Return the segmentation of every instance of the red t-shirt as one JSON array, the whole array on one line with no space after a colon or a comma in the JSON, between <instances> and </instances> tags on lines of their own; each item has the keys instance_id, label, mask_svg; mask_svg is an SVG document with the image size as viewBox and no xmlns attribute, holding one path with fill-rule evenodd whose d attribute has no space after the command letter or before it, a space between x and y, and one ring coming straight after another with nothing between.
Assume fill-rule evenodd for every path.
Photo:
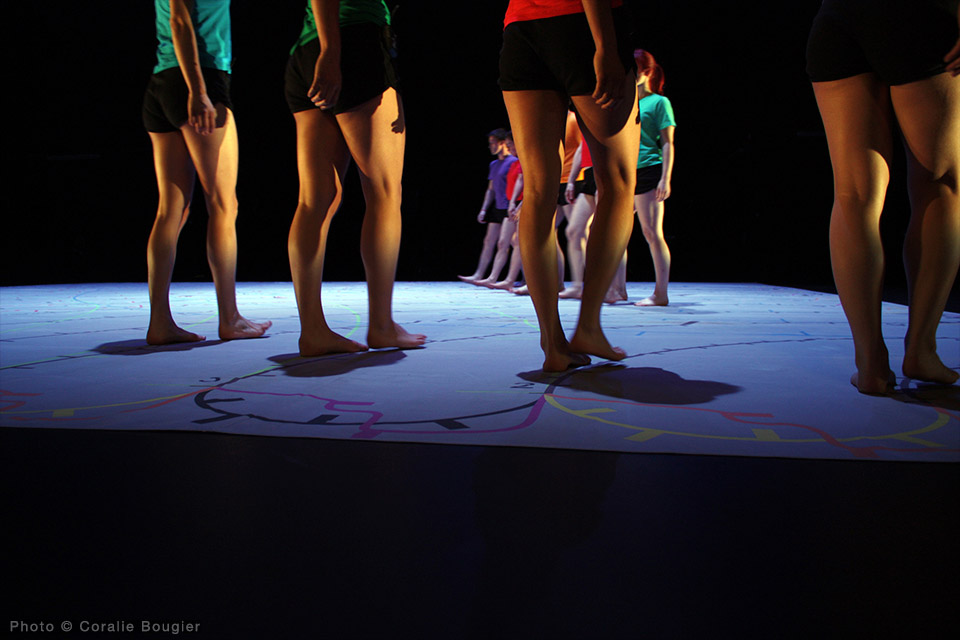
<instances>
[{"instance_id":1,"label":"red t-shirt","mask_svg":"<svg viewBox=\"0 0 960 640\"><path fill-rule=\"evenodd\" d=\"M592 159L589 148L585 140L584 140L582 145L581 158L581 170L593 167L592 166Z\"/></svg>"},{"instance_id":2,"label":"red t-shirt","mask_svg":"<svg viewBox=\"0 0 960 640\"><path fill-rule=\"evenodd\" d=\"M584 11L581 0L510 0L504 19L504 28L512 22L532 20L580 13ZM611 0L611 7L617 7L622 5L622 0Z\"/></svg>"},{"instance_id":3,"label":"red t-shirt","mask_svg":"<svg viewBox=\"0 0 960 640\"><path fill-rule=\"evenodd\" d=\"M521 173L522 175L522 169L519 161L512 164L508 171L506 180L507 188L507 192L506 190L508 200L512 199L512 197L516 181ZM522 189L516 200L518 202L522 201L523 197Z\"/></svg>"}]
</instances>

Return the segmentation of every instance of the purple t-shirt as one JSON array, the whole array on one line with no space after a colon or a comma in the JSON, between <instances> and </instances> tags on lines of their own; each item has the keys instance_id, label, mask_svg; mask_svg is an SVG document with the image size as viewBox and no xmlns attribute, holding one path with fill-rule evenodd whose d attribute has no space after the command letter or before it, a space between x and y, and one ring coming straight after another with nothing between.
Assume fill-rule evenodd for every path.
<instances>
[{"instance_id":1,"label":"purple t-shirt","mask_svg":"<svg viewBox=\"0 0 960 640\"><path fill-rule=\"evenodd\" d=\"M506 192L507 175L512 164L517 161L517 157L508 155L503 159L498 159L491 162L489 166L488 180L492 180L495 197L495 206L499 209L507 209L509 205L509 198Z\"/></svg>"}]
</instances>

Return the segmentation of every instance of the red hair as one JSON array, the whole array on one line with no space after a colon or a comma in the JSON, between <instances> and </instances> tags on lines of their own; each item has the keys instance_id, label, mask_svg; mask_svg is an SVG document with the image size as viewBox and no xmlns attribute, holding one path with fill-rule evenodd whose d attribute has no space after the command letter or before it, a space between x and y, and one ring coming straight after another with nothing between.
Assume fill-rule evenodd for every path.
<instances>
[{"instance_id":1,"label":"red hair","mask_svg":"<svg viewBox=\"0 0 960 640\"><path fill-rule=\"evenodd\" d=\"M649 72L650 74L649 85L652 92L663 95L663 86L665 81L663 69L655 60L654 56L647 51L642 49L638 49L634 51L634 58L638 70L638 74Z\"/></svg>"}]
</instances>

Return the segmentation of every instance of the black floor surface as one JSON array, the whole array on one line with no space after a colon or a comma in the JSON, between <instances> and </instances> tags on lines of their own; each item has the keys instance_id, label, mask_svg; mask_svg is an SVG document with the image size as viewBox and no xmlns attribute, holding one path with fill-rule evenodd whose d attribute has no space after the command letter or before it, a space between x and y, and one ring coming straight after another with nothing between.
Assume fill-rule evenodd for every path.
<instances>
[{"instance_id":1,"label":"black floor surface","mask_svg":"<svg viewBox=\"0 0 960 640\"><path fill-rule=\"evenodd\" d=\"M72 621L74 632L42 634L57 637L160 637L140 633L142 621L199 623L199 631L180 633L184 637L235 638L611 638L952 637L960 630L958 465L625 454L572 451L265 438L189 433L68 431L1 428L7 620L27 623ZM137 631L127 634L78 632L81 621L133 623Z\"/></svg>"}]
</instances>

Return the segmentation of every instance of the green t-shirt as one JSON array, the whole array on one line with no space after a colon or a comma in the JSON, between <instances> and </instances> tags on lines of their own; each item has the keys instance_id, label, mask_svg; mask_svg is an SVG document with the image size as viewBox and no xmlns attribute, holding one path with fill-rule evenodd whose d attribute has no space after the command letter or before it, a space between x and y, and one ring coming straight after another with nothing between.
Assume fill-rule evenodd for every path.
<instances>
[{"instance_id":1,"label":"green t-shirt","mask_svg":"<svg viewBox=\"0 0 960 640\"><path fill-rule=\"evenodd\" d=\"M663 163L660 136L661 130L669 126L676 126L672 106L668 98L658 94L649 94L639 100L639 107L641 123L641 133L640 150L637 163L637 169Z\"/></svg>"},{"instance_id":2,"label":"green t-shirt","mask_svg":"<svg viewBox=\"0 0 960 640\"><path fill-rule=\"evenodd\" d=\"M230 0L194 0L191 17L196 35L200 66L230 72L232 61L231 27L230 18ZM156 32L158 41L157 56L157 63L152 72L156 73L179 65L173 45L170 23L170 0L155 0Z\"/></svg>"},{"instance_id":3,"label":"green t-shirt","mask_svg":"<svg viewBox=\"0 0 960 640\"><path fill-rule=\"evenodd\" d=\"M339 8L339 27L362 23L370 23L381 26L390 24L390 12L384 0L341 0ZM317 28L310 1L306 2L306 15L303 27L296 43L291 49L291 54L298 47L318 38Z\"/></svg>"}]
</instances>

